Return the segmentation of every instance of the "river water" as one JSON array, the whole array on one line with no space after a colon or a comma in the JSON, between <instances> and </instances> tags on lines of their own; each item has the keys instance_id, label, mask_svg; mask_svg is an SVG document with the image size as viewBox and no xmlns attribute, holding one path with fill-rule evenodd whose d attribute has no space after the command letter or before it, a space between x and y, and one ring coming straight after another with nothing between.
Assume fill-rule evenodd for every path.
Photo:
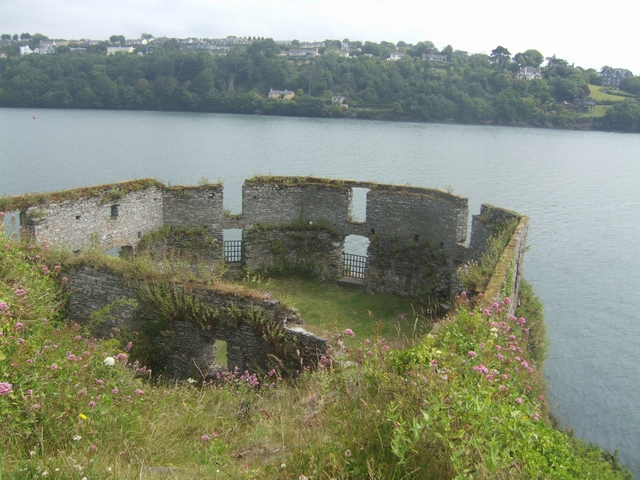
<instances>
[{"instance_id":1,"label":"river water","mask_svg":"<svg viewBox=\"0 0 640 480\"><path fill-rule=\"evenodd\" d=\"M612 450L619 449L621 460L640 471L640 295L640 135L500 127L162 112L0 109L0 195L47 191L153 176L166 184L196 184L204 177L212 181L225 180L225 206L235 213L241 211L241 184L254 174L309 175L448 189L469 198L471 214L479 213L480 203L489 203L530 216L529 250L525 262L525 274L543 301L550 340L549 356L545 368L550 400L563 424L572 426L578 436Z\"/></svg>"}]
</instances>

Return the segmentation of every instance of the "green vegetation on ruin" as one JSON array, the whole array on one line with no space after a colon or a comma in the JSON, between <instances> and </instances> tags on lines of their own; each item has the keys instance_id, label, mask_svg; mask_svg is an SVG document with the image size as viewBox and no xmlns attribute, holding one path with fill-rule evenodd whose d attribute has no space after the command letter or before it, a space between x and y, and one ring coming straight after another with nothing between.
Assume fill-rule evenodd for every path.
<instances>
[{"instance_id":1,"label":"green vegetation on ruin","mask_svg":"<svg viewBox=\"0 0 640 480\"><path fill-rule=\"evenodd\" d=\"M136 363L125 341L93 339L85 328L65 320L66 284L58 260L44 247L4 241L0 253L0 422L1 478L190 478L241 478L288 479L361 478L384 479L523 478L630 479L632 474L618 463L617 457L555 428L549 414L541 371L544 343L542 309L530 286L523 286L522 305L513 318L504 309L516 299L505 299L489 309L481 299L462 294L454 298L452 312L425 335L411 323L424 320L403 299L395 303L357 290L340 291L295 280L277 280L271 287L258 277L247 277L244 284L283 293L288 291L293 303L349 340L344 350L336 349L321 362L319 369L286 377L279 371L226 374L214 384L197 377L183 382L159 379ZM408 322L400 330L404 342L396 342L388 317ZM104 260L112 267L132 262L119 259ZM314 294L324 298L325 306L312 300ZM125 266L121 270L135 273L139 267ZM234 285L228 289L247 290Z\"/></svg>"}]
</instances>

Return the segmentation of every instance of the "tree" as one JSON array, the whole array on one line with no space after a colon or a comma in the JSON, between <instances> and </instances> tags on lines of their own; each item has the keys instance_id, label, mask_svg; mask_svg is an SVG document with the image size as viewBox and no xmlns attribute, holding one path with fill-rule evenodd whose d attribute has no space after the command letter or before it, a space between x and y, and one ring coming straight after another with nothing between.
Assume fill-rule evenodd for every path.
<instances>
[{"instance_id":1,"label":"tree","mask_svg":"<svg viewBox=\"0 0 640 480\"><path fill-rule=\"evenodd\" d=\"M544 60L544 56L538 50L530 49L523 52L518 53L512 58L520 67L531 66L538 69Z\"/></svg>"},{"instance_id":2,"label":"tree","mask_svg":"<svg viewBox=\"0 0 640 480\"><path fill-rule=\"evenodd\" d=\"M610 127L621 130L631 131L636 129L640 123L640 107L635 100L626 99L622 102L619 102L613 105L612 108L608 109L605 115L605 120Z\"/></svg>"},{"instance_id":3,"label":"tree","mask_svg":"<svg viewBox=\"0 0 640 480\"><path fill-rule=\"evenodd\" d=\"M31 36L29 33L23 33L20 35L20 39L23 40L28 40L32 37Z\"/></svg>"},{"instance_id":4,"label":"tree","mask_svg":"<svg viewBox=\"0 0 640 480\"><path fill-rule=\"evenodd\" d=\"M144 33L144 31L141 35L140 39L149 39L154 38L154 36L148 33Z\"/></svg>"},{"instance_id":5,"label":"tree","mask_svg":"<svg viewBox=\"0 0 640 480\"><path fill-rule=\"evenodd\" d=\"M19 40L19 38L18 34L14 34L12 38L13 41L15 41Z\"/></svg>"},{"instance_id":6,"label":"tree","mask_svg":"<svg viewBox=\"0 0 640 480\"><path fill-rule=\"evenodd\" d=\"M504 65L510 61L511 54L510 54L509 50L499 45L496 49L492 50L490 57L490 61L498 65L500 71L502 71Z\"/></svg>"},{"instance_id":7,"label":"tree","mask_svg":"<svg viewBox=\"0 0 640 480\"><path fill-rule=\"evenodd\" d=\"M634 94L640 93L640 77L625 77L620 84L620 89L628 92Z\"/></svg>"},{"instance_id":8,"label":"tree","mask_svg":"<svg viewBox=\"0 0 640 480\"><path fill-rule=\"evenodd\" d=\"M9 40L11 39L11 35L9 34L2 34L0 38L3 40Z\"/></svg>"}]
</instances>

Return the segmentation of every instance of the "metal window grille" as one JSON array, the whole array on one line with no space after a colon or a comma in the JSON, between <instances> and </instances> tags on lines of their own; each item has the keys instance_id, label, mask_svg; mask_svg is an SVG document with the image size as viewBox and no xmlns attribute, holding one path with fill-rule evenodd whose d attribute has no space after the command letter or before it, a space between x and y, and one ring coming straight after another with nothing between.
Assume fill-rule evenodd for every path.
<instances>
[{"instance_id":1,"label":"metal window grille","mask_svg":"<svg viewBox=\"0 0 640 480\"><path fill-rule=\"evenodd\" d=\"M227 262L242 262L242 240L236 240L232 241L224 241L224 260Z\"/></svg>"},{"instance_id":2,"label":"metal window grille","mask_svg":"<svg viewBox=\"0 0 640 480\"><path fill-rule=\"evenodd\" d=\"M366 271L367 267L367 257L365 256L344 253L344 276L348 277L361 278L365 278Z\"/></svg>"}]
</instances>

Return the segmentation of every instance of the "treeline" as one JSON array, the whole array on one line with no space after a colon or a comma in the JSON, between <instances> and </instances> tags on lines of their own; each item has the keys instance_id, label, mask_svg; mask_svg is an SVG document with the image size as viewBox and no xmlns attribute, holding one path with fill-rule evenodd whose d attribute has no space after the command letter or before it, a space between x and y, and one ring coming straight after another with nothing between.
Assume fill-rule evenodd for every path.
<instances>
[{"instance_id":1,"label":"treeline","mask_svg":"<svg viewBox=\"0 0 640 480\"><path fill-rule=\"evenodd\" d=\"M588 116L572 104L588 95L590 84L601 84L601 79L595 70L571 66L564 60L552 57L542 69L543 79L519 80L515 76L521 66L542 63L543 56L533 49L511 57L507 49L494 50L491 56L444 49L449 61L441 66L422 60L422 52L438 52L426 41L411 49L398 61L386 61L390 48L385 44L366 42L356 56L342 57L328 45L322 56L298 59L279 55L282 47L268 39L257 40L245 47L235 46L227 54L215 56L205 52L180 53L178 41L169 40L146 55L122 54L108 56L103 53L80 55L60 46L55 55L8 56L0 59L0 106L12 107L102 108L113 109L176 110L284 115L374 118L420 121L440 121L611 129L627 131L640 131L640 107L634 95L640 93L640 83L635 77L626 82L630 98L611 106L603 117ZM288 89L297 93L292 100L267 99L270 89ZM348 110L331 101L331 95L345 96Z\"/></svg>"}]
</instances>

